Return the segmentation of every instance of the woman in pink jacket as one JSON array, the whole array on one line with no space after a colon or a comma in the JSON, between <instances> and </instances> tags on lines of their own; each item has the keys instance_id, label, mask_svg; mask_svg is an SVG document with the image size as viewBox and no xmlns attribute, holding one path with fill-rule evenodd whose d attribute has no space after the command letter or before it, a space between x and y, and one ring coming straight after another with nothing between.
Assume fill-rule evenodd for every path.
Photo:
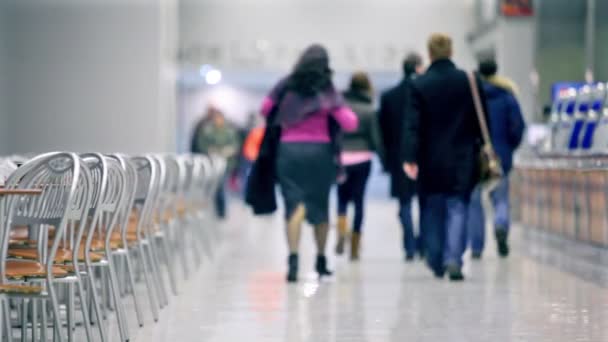
<instances>
[{"instance_id":1,"label":"woman in pink jacket","mask_svg":"<svg viewBox=\"0 0 608 342\"><path fill-rule=\"evenodd\" d=\"M334 134L330 134L330 121L335 122L343 131L354 131L358 124L357 116L344 103L343 99L332 83L332 72L329 66L329 57L326 49L318 45L314 45L305 50L290 75L279 82L265 99L263 103L262 113L267 116L275 109L275 123L282 127L281 143L278 149L277 166L277 177L285 203L289 252L287 282L297 282L298 264L298 253L301 227L305 219L314 226L317 247L316 270L320 277L332 275L327 266L325 250L329 226L328 207L330 189L336 178L338 168L334 146L332 140Z\"/></svg>"}]
</instances>

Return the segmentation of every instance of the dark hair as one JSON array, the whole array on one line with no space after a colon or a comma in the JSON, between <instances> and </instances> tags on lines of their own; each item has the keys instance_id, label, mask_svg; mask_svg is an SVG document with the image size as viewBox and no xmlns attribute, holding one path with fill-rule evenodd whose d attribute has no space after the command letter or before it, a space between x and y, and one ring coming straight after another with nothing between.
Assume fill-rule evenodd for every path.
<instances>
[{"instance_id":1,"label":"dark hair","mask_svg":"<svg viewBox=\"0 0 608 342\"><path fill-rule=\"evenodd\" d=\"M484 60L479 63L479 70L480 74L486 77L492 76L496 74L498 70L498 67L496 62L492 59L487 59L489 60Z\"/></svg>"},{"instance_id":2,"label":"dark hair","mask_svg":"<svg viewBox=\"0 0 608 342\"><path fill-rule=\"evenodd\" d=\"M294 69L289 77L287 84L288 87L301 95L308 96L312 96L324 91L332 86L331 76L333 71L329 68L329 56L326 49L323 46L315 44L306 49L302 54Z\"/></svg>"},{"instance_id":3,"label":"dark hair","mask_svg":"<svg viewBox=\"0 0 608 342\"><path fill-rule=\"evenodd\" d=\"M357 93L361 93L366 95L371 96L373 92L373 88L368 74L362 71L357 71L352 75L349 87L349 91Z\"/></svg>"},{"instance_id":4,"label":"dark hair","mask_svg":"<svg viewBox=\"0 0 608 342\"><path fill-rule=\"evenodd\" d=\"M416 72L416 68L420 66L422 63L422 57L418 54L414 52L410 52L406 57L403 62L403 71L405 75L409 77L410 76Z\"/></svg>"}]
</instances>

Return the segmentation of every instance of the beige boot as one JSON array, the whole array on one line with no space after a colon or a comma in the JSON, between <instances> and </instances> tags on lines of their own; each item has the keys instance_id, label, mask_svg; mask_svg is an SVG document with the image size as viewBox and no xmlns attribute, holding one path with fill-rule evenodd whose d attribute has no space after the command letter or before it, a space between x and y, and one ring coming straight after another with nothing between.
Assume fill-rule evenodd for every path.
<instances>
[{"instance_id":1,"label":"beige boot","mask_svg":"<svg viewBox=\"0 0 608 342\"><path fill-rule=\"evenodd\" d=\"M348 227L348 221L346 216L339 216L338 219L338 225L337 223L338 231L338 239L336 247L336 251L335 249L337 255L342 255L344 252L345 242L347 234Z\"/></svg>"},{"instance_id":2,"label":"beige boot","mask_svg":"<svg viewBox=\"0 0 608 342\"><path fill-rule=\"evenodd\" d=\"M360 253L360 249L361 233L355 232L354 231L351 235L351 261L358 261L359 259Z\"/></svg>"}]
</instances>

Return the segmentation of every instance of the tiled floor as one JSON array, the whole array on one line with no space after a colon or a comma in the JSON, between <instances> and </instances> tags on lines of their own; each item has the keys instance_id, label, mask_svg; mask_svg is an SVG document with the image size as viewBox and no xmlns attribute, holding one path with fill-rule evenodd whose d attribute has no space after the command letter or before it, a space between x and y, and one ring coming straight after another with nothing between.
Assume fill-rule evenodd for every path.
<instances>
[{"instance_id":1,"label":"tiled floor","mask_svg":"<svg viewBox=\"0 0 608 342\"><path fill-rule=\"evenodd\" d=\"M313 247L311 229L304 229L301 283L290 286L284 282L285 248L282 226L279 219L252 218L241 208L233 208L233 218L222 227L224 231L222 247L217 251L214 262L206 262L204 268L181 286L181 294L171 300L170 306L164 309L159 322L155 325L146 311L146 325L142 330L130 325L136 342L243 341L337 342L436 341L535 341L608 341L608 290L544 262L524 251L534 247L521 248L525 243L515 233L513 254L507 261L495 257L494 244L490 242L483 260L479 262L466 261L467 280L463 283L435 280L420 261L410 265L402 262L399 246L400 237L394 205L387 202L372 201L366 222L365 247L361 264L351 264L345 260L332 258L331 263L338 275L332 281L319 284L312 273Z\"/></svg>"}]
</instances>

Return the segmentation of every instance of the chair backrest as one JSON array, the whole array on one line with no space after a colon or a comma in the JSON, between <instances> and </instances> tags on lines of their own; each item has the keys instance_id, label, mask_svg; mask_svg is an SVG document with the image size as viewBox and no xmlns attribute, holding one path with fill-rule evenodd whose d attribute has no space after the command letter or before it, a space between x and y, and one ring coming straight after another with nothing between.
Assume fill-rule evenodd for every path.
<instances>
[{"instance_id":1,"label":"chair backrest","mask_svg":"<svg viewBox=\"0 0 608 342\"><path fill-rule=\"evenodd\" d=\"M123 244L126 244L129 224L131 212L132 212L135 200L137 188L137 171L135 166L129 157L121 154L113 154L108 157L117 161L124 174L125 185L124 188L124 196L118 210L117 227L119 227ZM108 234L106 245L110 244L111 234Z\"/></svg>"},{"instance_id":2,"label":"chair backrest","mask_svg":"<svg viewBox=\"0 0 608 342\"><path fill-rule=\"evenodd\" d=\"M138 156L131 159L137 173L137 183L134 202L134 209L138 216L137 225L137 235L142 237L142 233L148 233L144 229L152 224L154 210L157 206L160 185L159 166L152 156Z\"/></svg>"},{"instance_id":3,"label":"chair backrest","mask_svg":"<svg viewBox=\"0 0 608 342\"><path fill-rule=\"evenodd\" d=\"M84 226L92 196L91 190L92 184L91 175L87 167L83 167L81 160L77 155L72 153L55 152L41 155L27 162L19 168L7 179L5 187L9 189L24 189L39 188L43 192L37 196L12 196L0 198L0 226L3 230L0 251L0 281L4 281L6 277L5 267L9 242L10 228L14 225L31 225L54 226L56 230L50 251L44 255L40 253L40 263L46 263L48 281L52 276L52 269L54 260L62 238L68 224L78 223L80 231Z\"/></svg>"},{"instance_id":4,"label":"chair backrest","mask_svg":"<svg viewBox=\"0 0 608 342\"><path fill-rule=\"evenodd\" d=\"M99 153L88 153L81 156L91 171L93 178L93 198L89 212L89 225L86 243L86 250L90 250L97 229L100 237L105 233L106 239L105 247L109 249L109 242L111 239L111 235L115 228L121 206L124 202L126 182L126 175L119 161L113 158L107 157Z\"/></svg>"}]
</instances>

